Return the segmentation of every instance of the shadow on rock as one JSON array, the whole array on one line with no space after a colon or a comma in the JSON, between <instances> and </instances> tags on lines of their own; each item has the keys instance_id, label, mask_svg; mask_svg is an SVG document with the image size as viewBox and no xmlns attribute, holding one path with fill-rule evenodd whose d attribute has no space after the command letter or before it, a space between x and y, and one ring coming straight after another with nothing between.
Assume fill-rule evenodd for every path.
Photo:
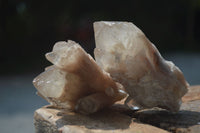
<instances>
[{"instance_id":1,"label":"shadow on rock","mask_svg":"<svg viewBox=\"0 0 200 133\"><path fill-rule=\"evenodd\" d=\"M187 128L194 125L198 125L198 124L200 121L200 112L190 111L182 110L176 113L169 112L165 110L157 110L151 109L153 110L145 110L136 112L133 116L135 118L141 122L144 123L148 124L164 129L168 130L172 130L175 128Z\"/></svg>"},{"instance_id":2,"label":"shadow on rock","mask_svg":"<svg viewBox=\"0 0 200 133\"><path fill-rule=\"evenodd\" d=\"M114 111L110 109L111 110L107 110L95 113L94 114L85 116L86 115L77 114L72 112L68 113L64 112L61 112L56 115L61 116L62 116L60 120L59 118L56 122L57 127L61 127L64 125L71 125L84 126L85 128L92 129L110 130L121 129L125 129L129 128L132 118L126 115L124 115L118 112L114 112Z\"/></svg>"}]
</instances>

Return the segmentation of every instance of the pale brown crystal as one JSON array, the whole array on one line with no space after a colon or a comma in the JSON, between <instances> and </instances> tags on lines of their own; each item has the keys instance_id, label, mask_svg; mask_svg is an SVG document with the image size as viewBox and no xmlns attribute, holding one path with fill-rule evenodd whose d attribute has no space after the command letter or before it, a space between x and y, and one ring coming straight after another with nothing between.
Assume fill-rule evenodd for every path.
<instances>
[{"instance_id":1,"label":"pale brown crystal","mask_svg":"<svg viewBox=\"0 0 200 133\"><path fill-rule=\"evenodd\" d=\"M82 49L80 45L72 41L66 42L59 42L55 44L52 52L46 54L47 59L55 65L47 68L44 72L34 79L33 83L37 89L39 94L56 107L72 109L72 110L76 109L76 111L86 114L92 113L112 104L117 101L120 100L126 96L125 92L123 92L123 87L118 83L113 81L109 74L101 69L95 62L93 58ZM103 103L101 99L105 100ZM97 97L98 100L94 99Z\"/></svg>"}]
</instances>

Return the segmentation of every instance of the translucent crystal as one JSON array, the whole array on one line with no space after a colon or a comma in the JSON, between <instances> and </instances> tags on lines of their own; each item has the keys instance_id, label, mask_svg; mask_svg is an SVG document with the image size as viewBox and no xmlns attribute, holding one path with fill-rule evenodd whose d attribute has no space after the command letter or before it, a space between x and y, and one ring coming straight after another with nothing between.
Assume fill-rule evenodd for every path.
<instances>
[{"instance_id":1,"label":"translucent crystal","mask_svg":"<svg viewBox=\"0 0 200 133\"><path fill-rule=\"evenodd\" d=\"M65 80L66 72L60 70L54 66L50 66L52 67L49 67L46 71L42 73L36 78L35 78L33 82L36 87L40 90L40 94L42 95L46 95L48 97L53 97L57 98L60 97L65 86L66 78Z\"/></svg>"},{"instance_id":2,"label":"translucent crystal","mask_svg":"<svg viewBox=\"0 0 200 133\"><path fill-rule=\"evenodd\" d=\"M130 106L135 105L142 108L161 107L173 111L178 111L181 103L181 98L187 91L187 84L181 71L172 62L164 60L156 48L146 37L143 32L132 23L124 22L106 22L102 21L100 22L95 22L94 25L96 47L95 52L95 58L99 66L111 75L114 80L122 84L125 88L129 95L129 97L125 103L130 104Z\"/></svg>"},{"instance_id":3,"label":"translucent crystal","mask_svg":"<svg viewBox=\"0 0 200 133\"><path fill-rule=\"evenodd\" d=\"M80 112L87 114L95 112L105 107L111 105L115 102L123 98L127 95L123 90L123 86L113 80L108 73L102 70L96 63L92 57L83 50L81 46L73 41L68 40L70 41L66 42L59 42L54 45L52 52L46 54L47 59L55 65L49 67L42 73L34 79L33 84L38 89L38 94L44 98L53 105L57 107L70 109L74 110L75 109ZM98 99L95 97L98 96Z\"/></svg>"}]
</instances>

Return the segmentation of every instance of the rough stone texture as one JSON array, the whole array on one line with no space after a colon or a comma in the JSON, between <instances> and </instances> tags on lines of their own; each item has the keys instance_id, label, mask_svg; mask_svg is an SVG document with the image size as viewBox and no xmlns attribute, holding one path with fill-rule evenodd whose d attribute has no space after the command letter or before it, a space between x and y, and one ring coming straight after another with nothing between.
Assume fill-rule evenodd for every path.
<instances>
[{"instance_id":1,"label":"rough stone texture","mask_svg":"<svg viewBox=\"0 0 200 133\"><path fill-rule=\"evenodd\" d=\"M131 108L135 108L135 106L142 108L146 108L159 107L173 111L178 111L181 103L181 98L187 91L187 84L181 71L172 62L164 60L154 45L150 42L142 31L132 23L124 22L107 22L102 21L94 23L95 39L96 45L95 52L95 58L99 66L111 75L114 80L122 84L129 95L126 102Z\"/></svg>"},{"instance_id":2,"label":"rough stone texture","mask_svg":"<svg viewBox=\"0 0 200 133\"><path fill-rule=\"evenodd\" d=\"M103 132L108 133L112 133L114 132L119 133L123 132L124 133L131 133L136 132L147 133L151 132L152 133L167 133L167 132L161 129L145 124L137 123L138 122L133 122L133 120L130 116L122 114L116 111L111 110L107 110L100 112L87 116L82 115L73 113L74 112L62 112L62 110L52 109L47 107L46 109L45 107L37 110L36 109L35 116L35 121L36 133L40 133L46 131L50 132L51 133L57 132L68 133L98 133Z\"/></svg>"},{"instance_id":3,"label":"rough stone texture","mask_svg":"<svg viewBox=\"0 0 200 133\"><path fill-rule=\"evenodd\" d=\"M166 133L170 132L177 133L200 133L200 99L199 101L200 95L196 95L200 90L200 86L193 86L195 87L190 87L188 92L183 98L183 99L187 98L188 100L181 105L181 109L178 113L174 113L161 109L157 108L141 110L137 111L133 111L128 108L120 103L113 105L112 107L88 116L78 114L65 110L61 110L52 108L47 106L39 109L35 111L34 120L35 118L35 125L36 133L41 133L45 132L52 133L98 133L102 132L109 133L154 133ZM196 93L192 93L195 91Z\"/></svg>"},{"instance_id":4,"label":"rough stone texture","mask_svg":"<svg viewBox=\"0 0 200 133\"><path fill-rule=\"evenodd\" d=\"M200 100L200 86L193 86L189 88L189 92L182 98L182 101L185 102L197 100Z\"/></svg>"},{"instance_id":5,"label":"rough stone texture","mask_svg":"<svg viewBox=\"0 0 200 133\"><path fill-rule=\"evenodd\" d=\"M59 42L54 45L53 51L46 54L47 59L55 65L49 67L45 69L45 71L35 78L33 81L34 86L36 87L40 96L41 96L53 105L60 108L66 108L80 112L84 114L87 114L95 112L103 108L111 105L115 102L124 98L126 94L123 90L123 86L112 79L108 73L104 71L99 67L91 56L85 52L83 48L78 44L73 41L68 40L70 41L66 42Z\"/></svg>"}]
</instances>

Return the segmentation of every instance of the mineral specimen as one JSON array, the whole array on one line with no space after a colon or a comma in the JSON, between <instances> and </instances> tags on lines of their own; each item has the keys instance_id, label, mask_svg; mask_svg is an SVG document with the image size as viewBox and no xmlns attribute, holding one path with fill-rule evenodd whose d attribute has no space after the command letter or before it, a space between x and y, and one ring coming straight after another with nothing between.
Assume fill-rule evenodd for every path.
<instances>
[{"instance_id":1,"label":"mineral specimen","mask_svg":"<svg viewBox=\"0 0 200 133\"><path fill-rule=\"evenodd\" d=\"M182 73L172 62L164 60L156 48L146 37L143 32L132 23L124 22L106 22L103 21L99 22L95 22L94 25L96 47L95 52L95 58L99 66L111 75L114 80L122 84L129 95L126 101L126 104L133 108L135 107L146 108L159 107L173 111L178 111L180 107L181 102L181 98L187 91L188 83L186 82Z\"/></svg>"},{"instance_id":2,"label":"mineral specimen","mask_svg":"<svg viewBox=\"0 0 200 133\"><path fill-rule=\"evenodd\" d=\"M46 54L47 59L55 65L49 67L42 73L33 80L33 85L38 89L38 94L44 98L49 102L56 107L70 109L75 110L81 113L86 114L92 113L98 111L98 110L111 105L115 102L125 97L126 95L121 84L113 81L109 74L101 69L95 62L93 58L82 49L80 45L72 41L66 42L59 42L54 45L52 52Z\"/></svg>"},{"instance_id":3,"label":"mineral specimen","mask_svg":"<svg viewBox=\"0 0 200 133\"><path fill-rule=\"evenodd\" d=\"M126 22L105 22L95 22L94 24L96 47L94 53L95 53L96 63L93 58L82 49L80 45L72 41L64 42L59 42L54 45L52 52L46 54L46 58L55 65L53 65L45 69L45 71L35 78L33 82L38 91L38 94L49 102L54 106L60 108L66 108L77 111L84 114L89 114L111 105L117 101L123 99L126 95L124 89L129 95L125 102L129 107L134 109L141 108L146 108L159 107L173 111L178 111L181 103L181 98L187 91L188 83L186 82L182 73L172 62L164 60L154 45L149 41L141 30L137 28L134 24Z\"/></svg>"}]
</instances>

